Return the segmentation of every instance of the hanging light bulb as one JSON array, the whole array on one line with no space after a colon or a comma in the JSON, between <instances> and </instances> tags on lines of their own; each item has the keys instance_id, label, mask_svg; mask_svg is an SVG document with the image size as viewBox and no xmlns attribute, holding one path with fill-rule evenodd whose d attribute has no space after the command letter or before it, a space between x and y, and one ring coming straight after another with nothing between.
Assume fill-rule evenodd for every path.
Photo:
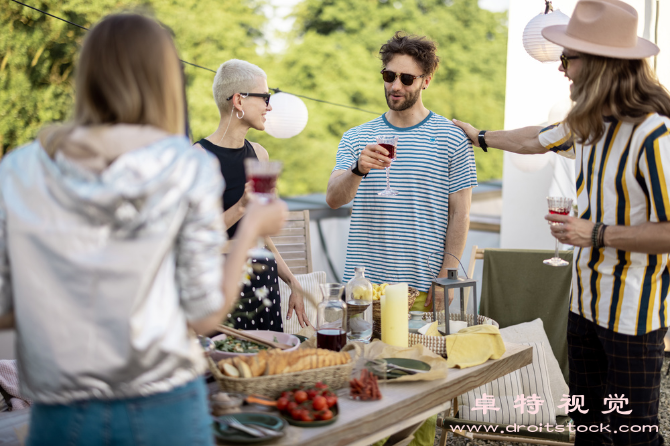
<instances>
[{"instance_id":1,"label":"hanging light bulb","mask_svg":"<svg viewBox=\"0 0 670 446\"><path fill-rule=\"evenodd\" d=\"M270 97L270 104L272 109L266 116L265 131L273 137L284 139L298 135L306 126L308 119L308 111L306 106L302 100L296 96L282 92L277 92Z\"/></svg>"},{"instance_id":2,"label":"hanging light bulb","mask_svg":"<svg viewBox=\"0 0 670 446\"><path fill-rule=\"evenodd\" d=\"M569 23L569 17L559 10L553 11L553 7L550 0L545 0L546 5L545 12L538 15L532 19L526 26L523 33L523 45L528 54L535 59L541 62L554 62L560 60L560 56L562 52L562 47L550 42L543 37L541 32L545 27L553 25L563 25Z\"/></svg>"}]
</instances>

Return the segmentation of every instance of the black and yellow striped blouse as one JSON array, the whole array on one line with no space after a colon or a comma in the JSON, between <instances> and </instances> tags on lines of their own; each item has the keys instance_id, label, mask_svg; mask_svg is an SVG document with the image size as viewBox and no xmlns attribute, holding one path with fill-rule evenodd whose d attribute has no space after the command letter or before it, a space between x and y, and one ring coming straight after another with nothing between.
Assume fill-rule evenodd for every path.
<instances>
[{"instance_id":1,"label":"black and yellow striped blouse","mask_svg":"<svg viewBox=\"0 0 670 446\"><path fill-rule=\"evenodd\" d=\"M577 202L580 218L609 225L638 225L643 223L668 221L670 206L668 183L670 179L670 119L651 113L643 122L637 124L610 119L605 122L605 134L596 144L585 146L574 141L568 129L562 124L551 125L540 132L540 141L543 146L555 152L575 159ZM602 326L622 334L641 335L668 325L668 306L667 297L670 285L670 272L668 268L669 254L653 255L624 251L609 247L596 250L589 248L575 248L573 266L574 270L570 310Z\"/></svg>"}]
</instances>

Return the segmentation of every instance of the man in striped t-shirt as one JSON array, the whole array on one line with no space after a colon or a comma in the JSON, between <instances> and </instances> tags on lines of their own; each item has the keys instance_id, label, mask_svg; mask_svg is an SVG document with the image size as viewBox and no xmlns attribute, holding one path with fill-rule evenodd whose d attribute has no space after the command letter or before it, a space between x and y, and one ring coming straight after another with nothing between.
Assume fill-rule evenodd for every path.
<instances>
[{"instance_id":1,"label":"man in striped t-shirt","mask_svg":"<svg viewBox=\"0 0 670 446\"><path fill-rule=\"evenodd\" d=\"M573 282L567 337L570 369L569 378L571 396L583 399L582 408L569 412L577 427L576 445L661 445L664 439L649 426L657 426L664 338L668 325L668 293L670 286L670 192L670 94L659 83L645 58L659 53L657 45L637 37L637 12L629 5L617 0L582 0L577 4L568 25L551 26L543 30L544 37L564 47L560 69L571 81L571 97L576 103L564 122L544 128L534 127L498 132L479 132L468 124L457 122L477 144L518 153L543 153L549 150L576 159L576 181L579 218L548 214L547 219L561 224L551 226L552 234L562 242L574 245ZM584 427L597 426L592 432Z\"/></svg>"},{"instance_id":2,"label":"man in striped t-shirt","mask_svg":"<svg viewBox=\"0 0 670 446\"><path fill-rule=\"evenodd\" d=\"M422 102L422 91L428 87L438 63L435 44L424 37L405 36L398 33L380 49L384 69L382 73L389 111L376 119L347 131L339 144L335 167L328 183L327 202L334 209L354 200L348 240L344 280L353 278L355 266L365 266L368 279L375 283L392 282L406 282L421 291L426 308L430 306L432 296L427 295L434 275L446 277L445 267L457 267L465 245L469 223L471 188L477 184L475 163L471 144L465 134L450 121L425 108ZM382 135L398 136L396 160L390 170L390 186L400 194L394 196L377 195L387 186L385 168L391 165L388 151L376 143L376 137ZM443 250L454 256L444 255Z\"/></svg>"}]
</instances>

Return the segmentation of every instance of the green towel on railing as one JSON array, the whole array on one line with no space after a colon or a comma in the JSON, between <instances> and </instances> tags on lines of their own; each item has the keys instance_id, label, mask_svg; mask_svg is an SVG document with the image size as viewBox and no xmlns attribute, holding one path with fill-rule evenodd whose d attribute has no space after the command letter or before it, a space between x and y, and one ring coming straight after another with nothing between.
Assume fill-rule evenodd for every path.
<instances>
[{"instance_id":1,"label":"green towel on railing","mask_svg":"<svg viewBox=\"0 0 670 446\"><path fill-rule=\"evenodd\" d=\"M567 383L568 377L567 340L566 336L572 269L572 251L560 251L560 257L570 262L570 266L556 267L544 265L542 260L553 257L554 251L536 250L507 250L486 248L484 255L484 263L481 299L479 314L487 316L499 323L501 328L541 318L552 349L559 363Z\"/></svg>"}]
</instances>

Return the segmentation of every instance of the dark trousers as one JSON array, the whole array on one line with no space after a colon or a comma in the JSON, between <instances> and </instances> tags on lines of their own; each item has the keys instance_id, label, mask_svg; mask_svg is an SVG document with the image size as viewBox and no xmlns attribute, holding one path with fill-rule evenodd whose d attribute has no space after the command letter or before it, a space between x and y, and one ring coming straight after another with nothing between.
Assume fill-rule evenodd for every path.
<instances>
[{"instance_id":1,"label":"dark trousers","mask_svg":"<svg viewBox=\"0 0 670 446\"><path fill-rule=\"evenodd\" d=\"M590 445L638 445L653 446L665 444L657 425L660 394L661 372L664 355L664 337L668 328L656 330L644 335L634 336L619 334L598 325L570 311L568 322L569 387L571 396L584 396L584 407L589 412L584 414L577 410L569 413L577 429L575 446ZM608 413L613 407L605 398L627 398L629 402ZM586 426L598 432L580 432ZM600 432L600 425L609 427L609 431ZM626 415L621 412L632 411Z\"/></svg>"}]
</instances>

